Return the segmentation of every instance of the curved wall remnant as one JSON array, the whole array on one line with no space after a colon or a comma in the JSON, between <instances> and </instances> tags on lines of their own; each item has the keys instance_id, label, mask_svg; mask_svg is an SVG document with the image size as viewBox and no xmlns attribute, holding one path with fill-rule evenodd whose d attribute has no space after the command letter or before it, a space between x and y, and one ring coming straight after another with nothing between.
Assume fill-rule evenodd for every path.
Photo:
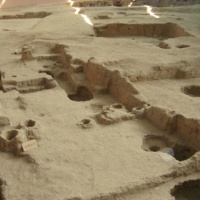
<instances>
[{"instance_id":1,"label":"curved wall remnant","mask_svg":"<svg viewBox=\"0 0 200 200\"><path fill-rule=\"evenodd\" d=\"M146 102L146 98L142 95L140 94L138 90L134 85L134 84L130 82L127 78L122 75L121 75L119 71L111 71L109 70L101 64L99 63L94 59L89 59L87 65L84 66L84 73L86 74L87 78L90 82L90 83L98 85L105 88L108 92L128 109L132 109L134 107L141 106L145 104Z\"/></svg>"}]
</instances>

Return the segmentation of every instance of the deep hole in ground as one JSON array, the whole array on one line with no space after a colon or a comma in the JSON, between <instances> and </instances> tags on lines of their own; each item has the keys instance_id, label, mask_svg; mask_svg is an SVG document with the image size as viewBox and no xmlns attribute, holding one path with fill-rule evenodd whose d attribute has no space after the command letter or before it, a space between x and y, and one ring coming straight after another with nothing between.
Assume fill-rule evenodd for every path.
<instances>
[{"instance_id":1,"label":"deep hole in ground","mask_svg":"<svg viewBox=\"0 0 200 200\"><path fill-rule=\"evenodd\" d=\"M200 181L199 179L197 180L192 180L186 181L175 186L171 191L171 195L175 197L175 200L199 200L200 198Z\"/></svg>"},{"instance_id":2,"label":"deep hole in ground","mask_svg":"<svg viewBox=\"0 0 200 200\"><path fill-rule=\"evenodd\" d=\"M200 97L200 85L188 85L190 86L186 86L181 89L183 92L184 93L190 96L196 97Z\"/></svg>"},{"instance_id":3,"label":"deep hole in ground","mask_svg":"<svg viewBox=\"0 0 200 200\"><path fill-rule=\"evenodd\" d=\"M68 95L69 99L73 100L74 101L87 101L93 99L93 94L87 87L83 86L79 86L77 89L75 94L70 94Z\"/></svg>"},{"instance_id":4,"label":"deep hole in ground","mask_svg":"<svg viewBox=\"0 0 200 200\"><path fill-rule=\"evenodd\" d=\"M173 148L174 152L174 156L176 160L181 161L187 160L188 159L194 155L197 151L194 149L188 146L180 145L176 144L178 145L175 145Z\"/></svg>"},{"instance_id":5,"label":"deep hole in ground","mask_svg":"<svg viewBox=\"0 0 200 200\"><path fill-rule=\"evenodd\" d=\"M134 36L143 36L147 37L164 38L172 38L184 36L190 36L190 34L183 29L183 28L178 25L174 23L156 24L130 24L116 23L112 23L114 24L109 24L102 26L94 26L94 30L96 34L96 36L103 37L115 37Z\"/></svg>"}]
</instances>

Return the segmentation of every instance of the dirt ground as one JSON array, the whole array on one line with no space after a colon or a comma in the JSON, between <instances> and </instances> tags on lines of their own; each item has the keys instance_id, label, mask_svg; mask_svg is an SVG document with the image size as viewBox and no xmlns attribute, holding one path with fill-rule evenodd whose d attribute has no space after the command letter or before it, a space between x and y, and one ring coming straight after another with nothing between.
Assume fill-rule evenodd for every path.
<instances>
[{"instance_id":1,"label":"dirt ground","mask_svg":"<svg viewBox=\"0 0 200 200\"><path fill-rule=\"evenodd\" d=\"M0 73L0 161L1 165L0 176L0 200L83 200L176 200L199 200L200 178L200 57L200 5L191 5L155 8L148 12L151 7L141 5L137 6L111 6L105 1L78 1L80 2L10 8L4 8L0 10Z\"/></svg>"}]
</instances>

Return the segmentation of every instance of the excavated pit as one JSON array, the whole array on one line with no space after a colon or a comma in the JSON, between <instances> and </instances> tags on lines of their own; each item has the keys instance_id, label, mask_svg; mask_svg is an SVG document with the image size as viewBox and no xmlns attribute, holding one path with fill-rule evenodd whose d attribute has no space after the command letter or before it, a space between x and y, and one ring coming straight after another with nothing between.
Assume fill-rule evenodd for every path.
<instances>
[{"instance_id":1,"label":"excavated pit","mask_svg":"<svg viewBox=\"0 0 200 200\"><path fill-rule=\"evenodd\" d=\"M79 86L77 89L75 94L70 94L69 93L68 98L74 101L88 101L94 98L93 95L93 94L87 87L83 86Z\"/></svg>"},{"instance_id":2,"label":"excavated pit","mask_svg":"<svg viewBox=\"0 0 200 200\"><path fill-rule=\"evenodd\" d=\"M93 119L89 118L86 118L84 119L77 123L77 124L80 128L87 129L93 128L95 125L95 121Z\"/></svg>"},{"instance_id":3,"label":"excavated pit","mask_svg":"<svg viewBox=\"0 0 200 200\"><path fill-rule=\"evenodd\" d=\"M171 191L171 195L176 198L174 199L177 200L199 200L200 198L200 181L199 179L197 180L191 180L183 182L178 185L175 186Z\"/></svg>"},{"instance_id":4,"label":"excavated pit","mask_svg":"<svg viewBox=\"0 0 200 200\"><path fill-rule=\"evenodd\" d=\"M188 159L194 155L197 151L194 149L188 146L180 145L175 145L173 149L174 151L174 158L179 161L183 161Z\"/></svg>"},{"instance_id":5,"label":"excavated pit","mask_svg":"<svg viewBox=\"0 0 200 200\"><path fill-rule=\"evenodd\" d=\"M188 159L194 155L197 151L194 149L188 146L178 144L174 144L167 138L163 136L151 135L146 135L143 140L142 149L149 152L161 152L166 153L172 156L177 160L179 161L183 161Z\"/></svg>"},{"instance_id":6,"label":"excavated pit","mask_svg":"<svg viewBox=\"0 0 200 200\"><path fill-rule=\"evenodd\" d=\"M195 97L200 97L200 85L189 85L191 86L186 86L181 89L183 93L184 93L190 96Z\"/></svg>"},{"instance_id":7,"label":"excavated pit","mask_svg":"<svg viewBox=\"0 0 200 200\"><path fill-rule=\"evenodd\" d=\"M114 23L112 24L108 24L104 26L94 26L94 30L96 34L96 36L101 37L120 37L137 36L141 36L158 38L162 38L166 39L169 38L173 38L185 36L190 36L190 34L183 29L183 28L178 25L174 23L156 24L128 24L118 23Z\"/></svg>"}]
</instances>

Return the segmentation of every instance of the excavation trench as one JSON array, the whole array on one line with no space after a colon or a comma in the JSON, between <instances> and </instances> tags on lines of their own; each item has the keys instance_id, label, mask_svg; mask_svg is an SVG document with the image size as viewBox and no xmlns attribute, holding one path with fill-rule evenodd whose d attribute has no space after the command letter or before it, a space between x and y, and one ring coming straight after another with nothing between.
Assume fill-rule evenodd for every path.
<instances>
[{"instance_id":1,"label":"excavation trench","mask_svg":"<svg viewBox=\"0 0 200 200\"><path fill-rule=\"evenodd\" d=\"M88 101L94 98L93 92L87 86L83 85L86 84L84 80L83 82L81 79L81 77L78 77L77 74L81 74L80 76L84 76L85 75L81 72L76 73L72 71L74 70L73 69L63 70L62 68L60 69L59 67L53 70L40 70L39 73L45 73L51 76L55 79L60 87L66 92L68 97L70 100L79 102L80 101ZM73 74L76 74L76 78L72 77L75 75ZM78 79L76 79L77 77ZM79 78L80 80L78 80Z\"/></svg>"},{"instance_id":2,"label":"excavation trench","mask_svg":"<svg viewBox=\"0 0 200 200\"><path fill-rule=\"evenodd\" d=\"M78 7L100 7L115 6L120 7L124 6L128 6L130 2L130 0L122 0L124 1L118 0L96 0L98 1L91 0L88 0L84 1L75 1L73 5L73 6Z\"/></svg>"},{"instance_id":3,"label":"excavation trench","mask_svg":"<svg viewBox=\"0 0 200 200\"><path fill-rule=\"evenodd\" d=\"M74 2L73 6L78 7L105 7L110 6L112 5L112 1L105 0L102 0L98 1L82 1L84 2L78 1Z\"/></svg>"},{"instance_id":4,"label":"excavation trench","mask_svg":"<svg viewBox=\"0 0 200 200\"><path fill-rule=\"evenodd\" d=\"M159 38L163 38L165 39L170 38L174 38L184 36L190 36L190 34L183 29L183 28L178 25L174 23L156 24L130 24L116 23L112 23L114 24L109 24L102 26L94 26L94 30L96 34L96 36L101 37L116 37L135 36L141 36Z\"/></svg>"},{"instance_id":5,"label":"excavation trench","mask_svg":"<svg viewBox=\"0 0 200 200\"><path fill-rule=\"evenodd\" d=\"M27 12L23 14L11 15L6 15L0 16L0 20L9 19L24 19L39 18L44 18L52 14L51 12L46 12L40 11L42 12Z\"/></svg>"}]
</instances>

